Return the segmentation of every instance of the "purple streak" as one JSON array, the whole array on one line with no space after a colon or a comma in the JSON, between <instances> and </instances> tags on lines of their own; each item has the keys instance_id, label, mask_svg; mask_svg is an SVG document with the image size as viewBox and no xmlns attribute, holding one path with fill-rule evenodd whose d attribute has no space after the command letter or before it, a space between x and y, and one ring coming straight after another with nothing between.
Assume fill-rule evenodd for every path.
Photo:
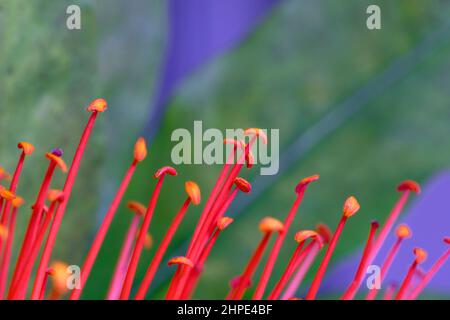
<instances>
[{"instance_id":1,"label":"purple streak","mask_svg":"<svg viewBox=\"0 0 450 320\"><path fill-rule=\"evenodd\" d=\"M448 247L443 241L444 236L450 236L450 171L446 171L432 178L426 185L422 194L415 198L406 214L400 218L397 224L406 223L412 230L413 238L405 240L382 285L382 290L391 282L400 284L414 258L412 251L414 247L420 247L428 251L428 259L421 266L426 272L431 266ZM342 293L347 287L351 281L357 268L361 254L361 250L336 265L327 276L321 291L323 293L329 292ZM450 261L442 267L424 291L446 295L450 294ZM391 231L373 264L381 265L396 237ZM367 290L364 281L359 292L365 294Z\"/></svg>"},{"instance_id":2,"label":"purple streak","mask_svg":"<svg viewBox=\"0 0 450 320\"><path fill-rule=\"evenodd\" d=\"M156 134L166 106L177 87L189 74L215 57L236 45L263 19L266 14L280 0L170 0L168 9L169 21L169 32L163 67L162 68L155 98L151 105L151 113L145 128L145 134L150 140Z\"/></svg>"}]
</instances>

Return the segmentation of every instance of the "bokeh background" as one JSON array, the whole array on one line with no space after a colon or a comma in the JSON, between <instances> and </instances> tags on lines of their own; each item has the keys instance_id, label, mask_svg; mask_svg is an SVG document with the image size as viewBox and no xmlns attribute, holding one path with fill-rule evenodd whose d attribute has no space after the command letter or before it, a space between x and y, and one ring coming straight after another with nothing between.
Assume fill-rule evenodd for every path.
<instances>
[{"instance_id":1,"label":"bokeh background","mask_svg":"<svg viewBox=\"0 0 450 320\"><path fill-rule=\"evenodd\" d=\"M348 225L345 236L337 248L335 262L357 249L366 238L369 221L386 217L397 196L395 188L399 181L408 178L424 183L450 165L449 121L450 117L450 2L442 0L367 1L363 0L251 0L245 1L165 0L0 0L0 165L12 172L18 153L16 147L18 141L31 141L38 149L28 163L18 192L31 204L46 167L45 152L55 147L62 147L69 163L88 115L83 108L94 98L101 96L109 101L109 110L99 119L85 157L63 223L53 258L81 265L96 230L131 158L133 145L138 135L144 135L150 143L148 159L139 168L125 198L147 202L154 185L152 175L161 165L170 165L171 133L176 128L193 129L193 120L202 120L205 128L237 128L256 127L280 129L280 173L276 176L257 176L258 170L245 171L244 177L254 182L252 195L238 197L229 213L237 220L218 241L204 270L195 298L224 298L228 290L228 281L241 272L259 238L258 221L269 214L283 219L295 196L293 189L302 177L315 173L321 173L321 180L309 190L292 231L313 227L319 221L335 226L344 199L352 193L359 198L363 209ZM180 176L167 180L150 229L155 242L159 242L184 198L184 181L193 180L200 184L205 199L220 170L220 166L187 165L177 167ZM104 298L131 214L121 205L86 287L84 298L97 299ZM202 208L191 209L169 249L170 255L181 254ZM163 265L149 294L150 298L163 298L172 270ZM366 29L366 7L377 3L382 9L382 30L373 31ZM82 29L70 31L66 28L66 7L71 4L80 5L82 12ZM295 245L288 236L271 283L278 278ZM136 279L141 279L154 251L144 252ZM25 208L20 212L18 240L22 235L29 213ZM64 177L58 174L54 187L61 187Z\"/></svg>"}]
</instances>

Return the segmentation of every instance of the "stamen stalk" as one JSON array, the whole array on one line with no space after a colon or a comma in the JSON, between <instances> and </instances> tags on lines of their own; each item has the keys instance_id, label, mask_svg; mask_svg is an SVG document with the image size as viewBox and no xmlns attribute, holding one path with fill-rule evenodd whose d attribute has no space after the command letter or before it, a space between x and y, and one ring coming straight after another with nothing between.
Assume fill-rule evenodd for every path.
<instances>
[{"instance_id":1,"label":"stamen stalk","mask_svg":"<svg viewBox=\"0 0 450 320\"><path fill-rule=\"evenodd\" d=\"M35 300L39 298L45 275L51 256L55 242L68 202L70 198L75 181L79 168L82 159L91 133L95 123L98 113L105 111L107 106L106 101L100 99L96 99L87 110L93 110L81 137L79 144L76 151L64 185L63 192L65 196L55 213L54 219L49 231L37 271L32 293L31 299ZM95 107L99 104L99 108Z\"/></svg>"},{"instance_id":2,"label":"stamen stalk","mask_svg":"<svg viewBox=\"0 0 450 320\"><path fill-rule=\"evenodd\" d=\"M73 289L70 295L70 300L79 300L85 285L102 245L116 212L122 200L123 196L126 191L135 171L138 161L134 159L128 169L110 206L99 229L97 233L81 270L81 274L83 275L80 280L80 289Z\"/></svg>"}]
</instances>

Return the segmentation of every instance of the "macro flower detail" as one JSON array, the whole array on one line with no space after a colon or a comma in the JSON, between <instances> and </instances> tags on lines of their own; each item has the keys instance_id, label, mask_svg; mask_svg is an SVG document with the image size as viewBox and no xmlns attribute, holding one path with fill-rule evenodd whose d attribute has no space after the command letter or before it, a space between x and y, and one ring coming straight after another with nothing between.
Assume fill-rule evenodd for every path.
<instances>
[{"instance_id":1,"label":"macro flower detail","mask_svg":"<svg viewBox=\"0 0 450 320\"><path fill-rule=\"evenodd\" d=\"M124 299L144 300L153 293L151 287L157 272L166 262L172 269L172 276L165 298L173 300L192 298L205 269L209 268L208 260L217 247L217 241L227 238L229 225L240 223L232 217L231 206L238 192L244 197L252 193L252 184L242 177L243 161L225 162L202 208L202 191L196 182L189 180L184 183L183 197L161 239L153 239L149 232L154 215L161 214L156 207L161 195L169 186L171 192L178 192L164 181L169 176L175 177L179 174L173 166L163 166L155 172L152 179L147 180L148 205L127 198L126 192L138 165L147 158L147 144L143 138L138 138L129 155L130 162L92 241L81 269L80 285L75 288L67 288L68 263L52 259L56 237L65 212L88 141L98 114L107 110L106 100L96 99L87 107L92 113L84 130L70 166L64 162L62 149L55 149L45 155L49 163L31 210L14 266L11 262L17 211L23 209L24 200L16 192L25 157L33 153L35 147L26 142L19 143L21 153L9 188L0 184L0 298L15 299L64 299L79 300L86 284L92 277L90 273L98 258L106 236L122 202L132 213L117 260L106 296L109 300ZM344 199L342 208L334 208L338 213L333 217L338 221L334 233L326 224L318 222L314 230L297 229L292 239L289 232L298 227L296 218L311 183L319 180L319 175L315 174L301 179L289 196L293 202L283 221L271 216L263 217L258 226L261 236L241 273L223 284L231 284L225 299L239 300L250 296L254 299L312 300L319 297L321 287L326 287L326 275L340 240L351 236L344 231L349 219L359 212L367 216L354 195ZM351 277L342 289L342 300L357 299L368 267L380 255L381 249L391 237L395 239L382 261L380 281L384 284L401 252L409 242L414 242L416 232L406 223L396 223L411 193L419 194L421 187L416 181L406 180L398 185L399 197L383 223L374 220L370 224L366 241L362 253L358 255L356 267L347 272ZM382 299L416 299L445 264L450 255L450 237L442 233L440 256L434 256L428 269L422 268L429 260L426 246L416 246L410 251L401 282L396 285L388 282ZM168 250L186 215L194 206L201 208L201 213L194 228L185 253L166 260ZM247 163L247 168L252 169L250 147L258 139L267 144L267 138L263 130L252 128L244 131L251 138L248 144L234 140L224 141L233 145L235 154L240 147L244 152L239 157ZM288 261L281 261L280 251L288 241L296 245ZM54 178L56 168L67 174L63 188L56 190ZM314 276L304 296L298 297L298 291L309 271ZM375 299L379 290L372 288L366 294L367 301ZM151 260L145 266L142 258L147 251L155 251ZM273 279L278 261L283 267L280 278ZM316 271L313 263L323 251L323 256ZM145 267L144 276L137 272L139 267ZM268 258L262 263L265 254ZM0 175L5 176L3 168ZM256 277L259 268L261 273Z\"/></svg>"}]
</instances>

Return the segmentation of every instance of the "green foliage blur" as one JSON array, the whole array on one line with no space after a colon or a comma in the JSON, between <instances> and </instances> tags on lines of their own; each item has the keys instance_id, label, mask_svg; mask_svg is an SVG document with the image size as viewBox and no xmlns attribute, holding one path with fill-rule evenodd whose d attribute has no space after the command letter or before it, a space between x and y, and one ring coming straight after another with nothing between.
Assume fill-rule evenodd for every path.
<instances>
[{"instance_id":1,"label":"green foliage blur","mask_svg":"<svg viewBox=\"0 0 450 320\"><path fill-rule=\"evenodd\" d=\"M36 153L28 160L18 193L28 201L20 213L18 243L21 239L35 195L47 163L43 154L55 147L64 148L65 160L69 163L88 115L84 108L92 99L101 96L108 100L110 109L100 117L86 153L58 240L54 258L81 265L96 229L132 156L133 145L148 117L166 41L167 31L166 3L162 0L112 0L56 1L0 0L0 165L12 172L18 153L16 147L17 141L28 141L36 145ZM450 12L450 3L436 0L363 1L303 0L284 0L268 16L266 20L237 47L204 66L189 77L175 93L156 139L149 148L149 157L138 169L125 198L141 201L146 204L154 186L153 174L159 166L170 165L171 133L176 128L192 129L194 120L202 120L205 128L237 128L256 127L280 129L281 153L314 124L417 46L431 34L444 26ZM269 287L278 279L295 245L293 234L300 229L313 228L316 223L323 222L335 227L344 198L352 193L361 201L362 211L349 224L337 249L335 261L359 247L366 237L370 221L375 218L382 221L397 197L394 186L406 177L421 182L450 164L450 142L448 138L450 63L450 33L424 60L416 61L410 72L363 106L329 136L315 145L265 192L243 211L218 241L205 268L194 298L225 298L229 280L240 273L259 239L258 221L268 215L283 219L294 199L294 187L303 176L321 173L321 180L310 188L281 254ZM178 166L179 177L167 179L151 227L154 242L158 244L185 197L183 182L190 180L198 182L205 202L220 168L201 165ZM110 230L87 285L83 298L100 299L105 296L131 214L122 205ZM190 237L201 208L192 208L169 249L171 253ZM82 8L82 30L70 31L65 28L65 8L74 2ZM365 25L367 5L377 3L382 7L382 30L370 32ZM174 272L164 264L148 297L163 299L168 282L159 279ZM140 280L155 250L144 252L137 276ZM244 178L252 179L259 170L243 171ZM54 188L62 188L63 176L58 173Z\"/></svg>"}]
</instances>

